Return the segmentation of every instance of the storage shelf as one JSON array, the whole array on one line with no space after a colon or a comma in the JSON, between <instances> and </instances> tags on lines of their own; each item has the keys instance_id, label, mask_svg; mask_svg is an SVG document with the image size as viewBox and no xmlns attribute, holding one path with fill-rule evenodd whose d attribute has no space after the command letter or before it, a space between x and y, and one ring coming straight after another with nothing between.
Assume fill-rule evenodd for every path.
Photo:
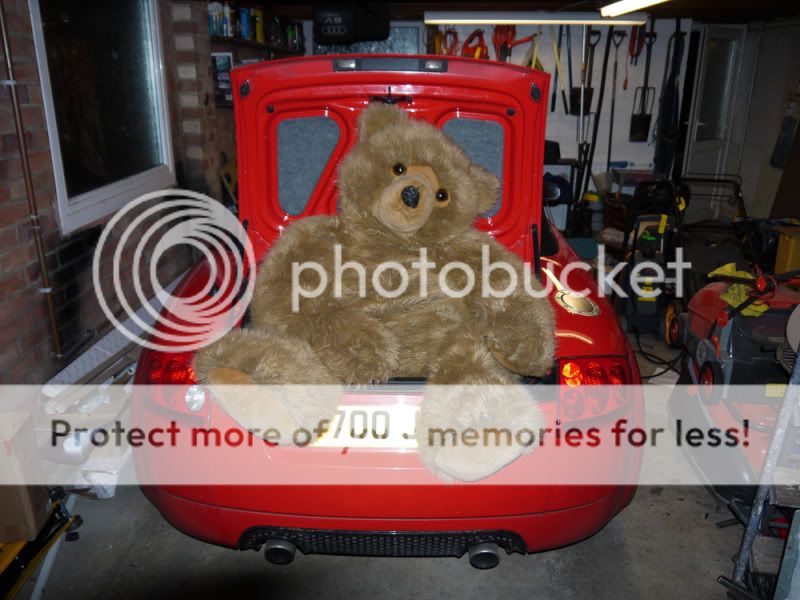
<instances>
[{"instance_id":1,"label":"storage shelf","mask_svg":"<svg viewBox=\"0 0 800 600\"><path fill-rule=\"evenodd\" d=\"M238 38L222 36L211 36L211 42L217 44L222 44L232 46L248 47L264 49L265 50L269 50L269 46L264 43L260 43L254 40L249 40Z\"/></svg>"},{"instance_id":2,"label":"storage shelf","mask_svg":"<svg viewBox=\"0 0 800 600\"><path fill-rule=\"evenodd\" d=\"M270 51L274 53L289 56L301 56L305 55L305 50L301 48L302 49L295 49L279 47L270 47Z\"/></svg>"},{"instance_id":3,"label":"storage shelf","mask_svg":"<svg viewBox=\"0 0 800 600\"><path fill-rule=\"evenodd\" d=\"M220 36L211 36L211 40L212 44L259 49L278 54L289 56L300 56L305 54L305 50L268 45L252 40Z\"/></svg>"}]
</instances>

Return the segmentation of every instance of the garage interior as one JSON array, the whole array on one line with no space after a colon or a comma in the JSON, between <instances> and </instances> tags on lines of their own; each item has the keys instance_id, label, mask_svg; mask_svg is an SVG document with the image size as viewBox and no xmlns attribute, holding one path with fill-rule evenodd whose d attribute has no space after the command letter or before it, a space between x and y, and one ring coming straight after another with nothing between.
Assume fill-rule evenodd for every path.
<instances>
[{"instance_id":1,"label":"garage interior","mask_svg":"<svg viewBox=\"0 0 800 600\"><path fill-rule=\"evenodd\" d=\"M551 226L579 259L595 270L620 266L622 274L648 259L665 267L679 249L692 265L676 292L677 279L656 281L647 273L627 299L611 295L597 312L611 312L645 388L684 386L703 398L706 414L715 415L730 384L766 389L768 416L758 423L768 435L758 460L784 477L781 485L750 478L747 490L711 485L640 485L631 501L601 529L570 544L529 554L499 552L495 569L472 568L468 550L453 556L348 556L347 552L307 553L293 545L287 565L264 561L264 552L243 552L220 546L174 528L140 487L117 482L134 480L132 460L81 455L80 480L60 485L12 486L0 478L0 595L11 597L479 597L494 594L512 598L800 598L800 370L794 365L800 339L800 6L792 0L625 0L635 6L606 16L606 1L278 3L256 1L124 0L63 3L56 0L1 0L3 62L0 62L0 438L12 474L19 463L14 452L26 423L15 419L16 394L36 389L37 408L55 416L71 410L63 390L74 384L122 389L141 380L142 347L119 331L164 289L171 292L204 255L190 246L121 255L129 266L120 283L99 252L119 214L123 226L142 214L125 209L142 195L175 188L211 197L236 217L248 210L239 198L262 189L270 153L242 157L242 135L261 141L269 135L242 128L247 122L244 97L261 90L237 85L236 69L255 74L260 65L286 62L301 77L312 59L331 55L345 71L347 55L425 56L432 69L447 75L447 62L504 63L547 74L547 94L530 89L544 123L543 146L537 138L519 142L537 161L531 181L541 188L529 260L548 262L546 232ZM327 143L318 131L293 146L294 167L269 167L301 178L316 168L306 148ZM501 195L507 193L509 150L488 148L467 157L502 177ZM131 307L119 298L106 302L98 291L116 285L130 292L140 273L152 276ZM574 387L577 377L567 366L591 363L556 361L552 377L544 382ZM411 92L392 89L376 101L412 110ZM302 215L314 180L296 213L275 199L282 212L275 231ZM644 407L644 420L671 412L665 401ZM582 315L579 303L561 308ZM115 410L127 413L128 399Z\"/></svg>"}]
</instances>

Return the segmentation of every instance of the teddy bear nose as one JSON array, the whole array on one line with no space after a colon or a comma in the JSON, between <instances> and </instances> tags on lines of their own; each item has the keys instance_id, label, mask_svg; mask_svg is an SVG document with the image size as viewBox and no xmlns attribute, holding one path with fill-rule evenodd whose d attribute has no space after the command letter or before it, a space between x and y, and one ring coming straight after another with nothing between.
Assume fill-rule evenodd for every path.
<instances>
[{"instance_id":1,"label":"teddy bear nose","mask_svg":"<svg viewBox=\"0 0 800 600\"><path fill-rule=\"evenodd\" d=\"M419 203L420 196L419 189L413 186L408 186L402 189L401 194L402 201L408 206L412 208L416 208Z\"/></svg>"}]
</instances>

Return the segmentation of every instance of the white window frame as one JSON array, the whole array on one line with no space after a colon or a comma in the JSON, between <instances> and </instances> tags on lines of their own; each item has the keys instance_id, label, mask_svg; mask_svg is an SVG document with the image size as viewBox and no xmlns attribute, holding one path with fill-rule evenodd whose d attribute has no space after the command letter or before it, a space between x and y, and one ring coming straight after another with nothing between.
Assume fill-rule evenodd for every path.
<instances>
[{"instance_id":1,"label":"white window frame","mask_svg":"<svg viewBox=\"0 0 800 600\"><path fill-rule=\"evenodd\" d=\"M62 233L67 234L100 220L115 212L132 200L146 193L174 186L176 181L166 88L161 31L157 0L148 0L150 27L153 37L152 50L154 54L156 102L158 109L158 128L162 153L162 164L142 172L70 198L67 191L52 92L39 4L39 0L28 0L46 119L47 130L54 171L59 225Z\"/></svg>"}]
</instances>

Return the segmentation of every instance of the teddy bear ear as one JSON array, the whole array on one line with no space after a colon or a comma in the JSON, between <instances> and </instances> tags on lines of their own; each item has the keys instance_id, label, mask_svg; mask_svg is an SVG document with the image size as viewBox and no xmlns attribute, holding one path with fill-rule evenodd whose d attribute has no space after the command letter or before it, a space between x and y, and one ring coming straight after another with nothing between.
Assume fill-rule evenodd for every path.
<instances>
[{"instance_id":1,"label":"teddy bear ear","mask_svg":"<svg viewBox=\"0 0 800 600\"><path fill-rule=\"evenodd\" d=\"M486 213L494 207L498 197L500 187L500 183L497 177L485 168L473 164L470 168L470 176L476 187L476 192L479 202L479 208L481 213Z\"/></svg>"},{"instance_id":2,"label":"teddy bear ear","mask_svg":"<svg viewBox=\"0 0 800 600\"><path fill-rule=\"evenodd\" d=\"M366 108L362 112L359 116L357 125L360 139L363 140L373 135L378 131L392 125L401 123L408 120L408 116L405 111L397 107L379 102L373 102Z\"/></svg>"}]
</instances>

